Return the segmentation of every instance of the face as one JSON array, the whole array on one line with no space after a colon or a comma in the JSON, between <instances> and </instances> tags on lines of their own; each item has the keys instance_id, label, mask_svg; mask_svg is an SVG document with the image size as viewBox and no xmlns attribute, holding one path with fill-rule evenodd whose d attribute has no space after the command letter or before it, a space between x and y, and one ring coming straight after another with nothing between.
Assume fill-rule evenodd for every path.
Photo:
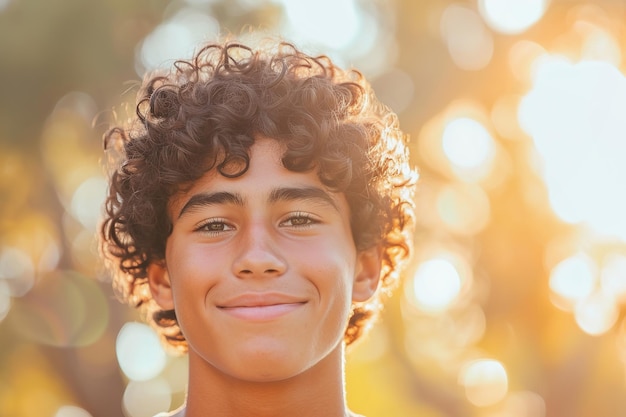
<instances>
[{"instance_id":1,"label":"face","mask_svg":"<svg viewBox=\"0 0 626 417\"><path fill-rule=\"evenodd\" d=\"M249 170L238 178L226 178L211 170L188 190L175 196L167 207L174 227L167 241L164 266L149 268L150 285L155 299L164 309L175 308L179 323L188 342L190 355L200 358L210 367L235 378L258 381L282 380L299 374L317 365L332 352L340 349L352 301L366 301L376 290L380 269L380 261L376 248L358 253L352 238L349 207L343 194L330 192L320 181L315 172L293 173L280 164L282 150L276 141L260 137L251 148Z\"/></svg>"}]
</instances>

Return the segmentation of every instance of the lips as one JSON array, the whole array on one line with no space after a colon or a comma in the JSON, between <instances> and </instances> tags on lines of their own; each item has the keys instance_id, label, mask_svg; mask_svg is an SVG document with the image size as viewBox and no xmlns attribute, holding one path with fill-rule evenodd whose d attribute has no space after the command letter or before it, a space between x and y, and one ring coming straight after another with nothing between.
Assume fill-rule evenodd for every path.
<instances>
[{"instance_id":1,"label":"lips","mask_svg":"<svg viewBox=\"0 0 626 417\"><path fill-rule=\"evenodd\" d=\"M217 306L223 312L231 316L242 320L251 321L266 321L276 319L292 312L296 311L306 304L306 300L301 298L285 294L271 293L255 293L253 294L245 294L232 298Z\"/></svg>"}]
</instances>

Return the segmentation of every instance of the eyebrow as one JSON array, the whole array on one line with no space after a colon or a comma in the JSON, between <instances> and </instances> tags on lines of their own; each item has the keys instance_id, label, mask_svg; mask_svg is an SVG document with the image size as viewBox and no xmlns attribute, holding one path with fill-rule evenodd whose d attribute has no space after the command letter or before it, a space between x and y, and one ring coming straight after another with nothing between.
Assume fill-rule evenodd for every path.
<instances>
[{"instance_id":1,"label":"eyebrow","mask_svg":"<svg viewBox=\"0 0 626 417\"><path fill-rule=\"evenodd\" d=\"M226 204L231 204L239 206L244 206L244 199L240 194L228 192L216 192L212 193L201 193L193 195L182 208L177 218L182 217L187 212L197 208L215 205Z\"/></svg>"},{"instance_id":2,"label":"eyebrow","mask_svg":"<svg viewBox=\"0 0 626 417\"><path fill-rule=\"evenodd\" d=\"M322 189L317 187L283 187L274 189L270 194L269 199L270 204L282 201L292 201L299 200L303 201L310 200L316 200L329 205L339 211L338 205L333 197L329 193Z\"/></svg>"},{"instance_id":3,"label":"eyebrow","mask_svg":"<svg viewBox=\"0 0 626 417\"><path fill-rule=\"evenodd\" d=\"M274 203L285 201L294 201L298 200L303 201L317 201L329 205L339 212L339 208L335 200L329 193L318 187L280 187L272 190L267 201ZM185 213L197 208L215 205L226 204L231 204L241 206L245 206L245 200L239 193L223 192L215 192L213 193L201 193L193 195L185 204L179 213L178 218L182 217Z\"/></svg>"}]
</instances>

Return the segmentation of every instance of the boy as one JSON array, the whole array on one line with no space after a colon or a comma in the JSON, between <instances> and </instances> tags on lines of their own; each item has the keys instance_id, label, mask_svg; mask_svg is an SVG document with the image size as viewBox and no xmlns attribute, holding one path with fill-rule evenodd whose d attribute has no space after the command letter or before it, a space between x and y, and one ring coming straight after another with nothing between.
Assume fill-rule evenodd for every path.
<instances>
[{"instance_id":1,"label":"boy","mask_svg":"<svg viewBox=\"0 0 626 417\"><path fill-rule=\"evenodd\" d=\"M344 346L358 340L379 309L381 293L392 287L410 251L414 213L412 195L416 174L409 166L405 138L397 124L397 116L378 102L366 81L357 71L343 71L325 57L310 57L287 43L270 44L254 49L236 42L206 45L189 61L177 61L169 73L146 77L138 94L137 119L130 126L111 129L105 137L105 146L117 146L122 157L111 176L105 217L101 230L102 247L122 297L132 305L148 307L148 317L167 345L188 353L189 375L186 405L172 415L178 417L334 417L355 416L344 403Z\"/></svg>"}]
</instances>

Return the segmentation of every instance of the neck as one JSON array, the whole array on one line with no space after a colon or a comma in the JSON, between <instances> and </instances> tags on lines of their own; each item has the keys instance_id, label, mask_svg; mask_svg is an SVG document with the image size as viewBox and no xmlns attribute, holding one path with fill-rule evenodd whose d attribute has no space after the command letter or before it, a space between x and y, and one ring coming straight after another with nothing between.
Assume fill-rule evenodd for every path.
<instances>
[{"instance_id":1,"label":"neck","mask_svg":"<svg viewBox=\"0 0 626 417\"><path fill-rule=\"evenodd\" d=\"M193 353L189 353L189 385L184 417L294 417L343 417L351 415L346 406L344 390L344 355L341 343L337 348L313 367L299 374L283 380L266 382L248 381L237 379L218 370Z\"/></svg>"}]
</instances>

